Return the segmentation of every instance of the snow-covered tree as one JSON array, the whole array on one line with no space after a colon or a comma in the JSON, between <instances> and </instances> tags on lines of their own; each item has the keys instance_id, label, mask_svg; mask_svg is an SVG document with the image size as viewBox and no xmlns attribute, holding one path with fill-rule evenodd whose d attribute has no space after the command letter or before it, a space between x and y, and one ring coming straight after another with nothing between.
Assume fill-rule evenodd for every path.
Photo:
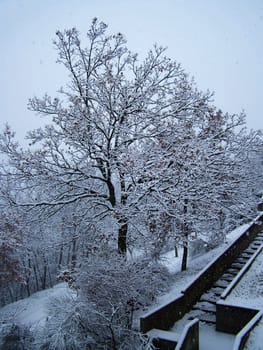
<instances>
[{"instance_id":1,"label":"snow-covered tree","mask_svg":"<svg viewBox=\"0 0 263 350\"><path fill-rule=\"evenodd\" d=\"M23 282L23 267L20 260L21 253L22 239L22 234L20 225L17 217L13 213L6 210L5 212L1 212L0 219L0 290L1 294L0 303L5 303L6 300L13 296L13 292L12 287L14 283Z\"/></svg>"},{"instance_id":2,"label":"snow-covered tree","mask_svg":"<svg viewBox=\"0 0 263 350\"><path fill-rule=\"evenodd\" d=\"M58 51L58 62L64 65L69 74L69 82L66 87L60 90L61 98L52 98L46 95L43 99L34 98L29 101L29 109L52 118L52 123L43 128L29 132L27 137L32 147L23 151L13 139L13 135L8 126L1 136L1 150L9 157L11 167L7 171L9 176L23 181L21 187L20 204L48 209L54 212L72 203L85 203L85 210L82 214L90 213L98 220L102 220L106 217L111 220L111 227L116 228L118 232L117 239L119 252L125 255L127 248L127 238L129 222L140 201L152 190L152 175L147 173L143 165L147 144L154 142L165 130L170 120L183 113L194 117L206 112L209 94L202 94L196 89L179 64L166 57L162 47L155 46L148 54L143 62L139 64L137 56L128 51L123 34L107 35L107 25L94 19L86 37L87 47L82 45L79 33L74 29L58 32L55 44ZM139 183L140 192L135 190Z\"/></svg>"},{"instance_id":3,"label":"snow-covered tree","mask_svg":"<svg viewBox=\"0 0 263 350\"><path fill-rule=\"evenodd\" d=\"M251 219L252 207L254 212L256 207L253 197L249 194L256 186L255 177L259 179L261 174L259 169L251 171L250 159L260 144L260 134L255 131L248 132L245 127L245 116L224 114L211 107L205 113L198 115L183 113L175 115L157 139L152 142L144 164L144 169L148 169L148 174L151 173L151 190L147 197L147 205L151 214L148 220L151 226L149 231L156 231L156 246L160 250L164 241L168 239L171 234L175 235L175 241L183 246L183 254L182 269L185 270L187 265L188 241L201 235L211 236L206 238L214 241L213 246L225 237L225 216L232 216L233 212ZM158 221L158 212L164 219ZM236 219L235 224L239 224Z\"/></svg>"}]
</instances>

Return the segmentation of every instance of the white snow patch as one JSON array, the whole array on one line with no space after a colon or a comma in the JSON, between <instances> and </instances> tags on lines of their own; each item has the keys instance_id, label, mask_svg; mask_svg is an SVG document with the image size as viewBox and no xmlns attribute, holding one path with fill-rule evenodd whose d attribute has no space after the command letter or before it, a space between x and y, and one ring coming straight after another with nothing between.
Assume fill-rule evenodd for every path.
<instances>
[{"instance_id":1,"label":"white snow patch","mask_svg":"<svg viewBox=\"0 0 263 350\"><path fill-rule=\"evenodd\" d=\"M67 283L59 283L52 288L37 292L33 294L29 297L7 305L0 309L0 322L9 323L13 323L22 324L29 327L31 330L37 328L42 327L45 323L48 316L48 306L50 302L53 298L60 298L60 297L73 295L73 291L69 289Z\"/></svg>"},{"instance_id":2,"label":"white snow patch","mask_svg":"<svg viewBox=\"0 0 263 350\"><path fill-rule=\"evenodd\" d=\"M201 350L212 350L210 349L217 350L232 350L234 345L235 337L234 335L224 333L216 331L214 326L202 323L199 323L199 327L200 331L199 336L199 345Z\"/></svg>"},{"instance_id":3,"label":"white snow patch","mask_svg":"<svg viewBox=\"0 0 263 350\"><path fill-rule=\"evenodd\" d=\"M262 319L252 332L246 344L245 349L246 350L263 350L263 319Z\"/></svg>"}]
</instances>

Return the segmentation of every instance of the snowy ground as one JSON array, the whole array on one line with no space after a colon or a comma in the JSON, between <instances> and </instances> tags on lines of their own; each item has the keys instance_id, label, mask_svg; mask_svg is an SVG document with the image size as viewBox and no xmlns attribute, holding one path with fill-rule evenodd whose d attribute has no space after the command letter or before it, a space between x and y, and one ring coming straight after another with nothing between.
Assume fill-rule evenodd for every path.
<instances>
[{"instance_id":1,"label":"snowy ground","mask_svg":"<svg viewBox=\"0 0 263 350\"><path fill-rule=\"evenodd\" d=\"M29 326L32 330L43 326L48 316L49 305L52 299L56 297L61 297L67 295L73 295L73 291L69 289L65 283L61 283L48 290L38 292L27 298L8 305L0 309L0 321L13 322ZM167 253L163 258L163 264L166 265L171 272L175 273L175 282L169 293L158 298L157 303L149 308L148 312L174 299L194 278L202 269L224 250L230 244L245 231L246 226L242 226L231 233L228 237L227 242L216 248L202 255L189 259L188 270L184 272L180 272L181 255L182 253L179 249L179 257L175 258L173 251ZM209 326L200 324L200 350L211 350L211 344L213 344L213 350L232 349L234 338L233 336L223 335L216 332ZM263 331L263 323L262 321L253 334L253 337L249 340L247 350L263 350L263 341L262 337ZM261 253L261 259L257 259L257 263L256 268L251 277L245 277L252 281L256 281L260 276L263 277L262 271L263 263L263 258ZM245 293L241 284L236 290L237 291L235 295L236 301L240 301L244 296L249 304L251 293ZM252 299L258 299L260 294L262 299L262 308L263 306L263 281L258 290L254 289L255 295L252 295ZM243 282L248 286L252 285L247 282ZM249 348L249 343L253 344ZM220 344L220 348L215 344Z\"/></svg>"},{"instance_id":2,"label":"snowy ground","mask_svg":"<svg viewBox=\"0 0 263 350\"><path fill-rule=\"evenodd\" d=\"M32 330L43 326L48 316L48 307L52 299L56 297L57 298L72 295L73 291L69 289L67 283L60 283L52 288L34 293L29 298L23 299L5 306L0 309L0 322L22 324L29 327Z\"/></svg>"},{"instance_id":3,"label":"snowy ground","mask_svg":"<svg viewBox=\"0 0 263 350\"><path fill-rule=\"evenodd\" d=\"M201 323L199 326L199 346L200 350L232 350L234 345L235 337L233 335L215 331L215 327L207 324Z\"/></svg>"},{"instance_id":4,"label":"snowy ground","mask_svg":"<svg viewBox=\"0 0 263 350\"><path fill-rule=\"evenodd\" d=\"M246 344L245 349L246 350L263 350L263 319L262 319L255 329L252 332Z\"/></svg>"}]
</instances>

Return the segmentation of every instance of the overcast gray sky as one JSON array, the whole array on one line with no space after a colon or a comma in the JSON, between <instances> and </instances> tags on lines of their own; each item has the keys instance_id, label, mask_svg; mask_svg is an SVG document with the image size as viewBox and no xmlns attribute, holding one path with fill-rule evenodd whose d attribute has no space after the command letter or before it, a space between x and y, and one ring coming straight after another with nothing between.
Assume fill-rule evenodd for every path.
<instances>
[{"instance_id":1,"label":"overcast gray sky","mask_svg":"<svg viewBox=\"0 0 263 350\"><path fill-rule=\"evenodd\" d=\"M195 78L198 87L203 90L215 91L214 104L222 109L231 113L239 113L244 109L247 114L247 124L249 128L263 129L262 105L263 99L263 0L121 0L0 0L0 38L1 42L0 71L1 82L0 87L0 126L7 122L17 131L17 135L21 140L26 131L37 127L42 123L40 118L27 110L27 99L35 95L41 97L46 91L53 96L66 80L66 71L56 63L56 53L52 44L57 29L61 30L75 26L80 32L85 33L90 25L92 18L97 17L109 25L110 32L121 32L127 37L129 49L139 53L141 57L156 43L168 47L167 55L180 62L187 72Z\"/></svg>"}]
</instances>

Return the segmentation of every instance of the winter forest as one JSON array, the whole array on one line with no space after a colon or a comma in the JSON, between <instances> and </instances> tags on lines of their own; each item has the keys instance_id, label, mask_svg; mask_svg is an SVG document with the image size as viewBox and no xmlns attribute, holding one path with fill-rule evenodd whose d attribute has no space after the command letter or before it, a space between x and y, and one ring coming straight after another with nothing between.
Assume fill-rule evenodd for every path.
<instances>
[{"instance_id":1,"label":"winter forest","mask_svg":"<svg viewBox=\"0 0 263 350\"><path fill-rule=\"evenodd\" d=\"M213 93L200 91L181 64L167 57L165 48L155 45L143 59L129 50L124 36L120 33L112 35L106 24L94 19L85 35L78 32L75 28L57 32L54 46L57 53L57 63L64 66L69 82L59 90L58 96L32 97L27 104L30 111L46 119L45 127L27 132L27 147L20 146L12 129L7 125L0 135L0 307L25 297L37 291L49 288L63 281L75 292L74 297L54 303L51 317L46 323L42 333L35 340L28 330L24 330L24 349L152 349L152 345L140 334L136 325L136 313L153 303L157 296L169 290L174 277L162 263L162 254L174 250L175 257L179 248L183 251L180 270L187 270L188 257L200 247L209 250L226 240L227 234L236 227L254 219L258 201L258 194L263 187L263 138L259 131L247 129L245 113L230 114L213 106Z\"/></svg>"}]
</instances>

